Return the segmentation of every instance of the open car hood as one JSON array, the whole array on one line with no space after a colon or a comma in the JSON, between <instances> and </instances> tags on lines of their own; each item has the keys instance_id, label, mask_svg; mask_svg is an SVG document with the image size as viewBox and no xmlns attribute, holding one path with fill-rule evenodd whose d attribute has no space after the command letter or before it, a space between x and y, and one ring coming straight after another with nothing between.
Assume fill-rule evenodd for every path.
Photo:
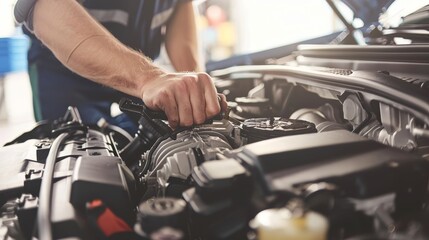
<instances>
[{"instance_id":1,"label":"open car hood","mask_svg":"<svg viewBox=\"0 0 429 240\"><path fill-rule=\"evenodd\" d=\"M395 0L379 0L375 1L371 0L342 0L354 13L354 18L359 18L364 22L365 26L367 26L373 23L377 23L379 18L380 14L381 13L387 9L394 1Z\"/></svg>"}]
</instances>

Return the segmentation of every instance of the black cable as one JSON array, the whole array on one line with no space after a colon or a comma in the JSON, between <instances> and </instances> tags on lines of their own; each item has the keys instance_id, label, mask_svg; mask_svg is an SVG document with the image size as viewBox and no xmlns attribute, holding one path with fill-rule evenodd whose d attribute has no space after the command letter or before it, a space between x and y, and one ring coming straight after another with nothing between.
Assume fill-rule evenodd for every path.
<instances>
[{"instance_id":1,"label":"black cable","mask_svg":"<svg viewBox=\"0 0 429 240\"><path fill-rule=\"evenodd\" d=\"M61 145L65 139L69 137L70 133L61 133L53 142L51 148L47 157L43 174L43 178L42 178L39 196L39 206L37 214L37 219L39 239L48 240L53 239L52 232L51 219L52 183L57 155Z\"/></svg>"},{"instance_id":2,"label":"black cable","mask_svg":"<svg viewBox=\"0 0 429 240\"><path fill-rule=\"evenodd\" d=\"M351 131L354 133L360 133L360 131L362 131L364 127L368 125L371 121L373 119L373 115L370 109L367 109L370 107L367 107L361 94L356 94L357 97L362 107L365 111L367 115L367 116L356 128Z\"/></svg>"},{"instance_id":3,"label":"black cable","mask_svg":"<svg viewBox=\"0 0 429 240\"><path fill-rule=\"evenodd\" d=\"M170 136L168 135L166 135L162 137L157 139L153 146L151 148L148 154L148 156L144 166L142 170L139 175L139 177L143 177L146 172L148 171L152 161L152 157L153 153L157 147L158 147L161 142L169 138Z\"/></svg>"}]
</instances>

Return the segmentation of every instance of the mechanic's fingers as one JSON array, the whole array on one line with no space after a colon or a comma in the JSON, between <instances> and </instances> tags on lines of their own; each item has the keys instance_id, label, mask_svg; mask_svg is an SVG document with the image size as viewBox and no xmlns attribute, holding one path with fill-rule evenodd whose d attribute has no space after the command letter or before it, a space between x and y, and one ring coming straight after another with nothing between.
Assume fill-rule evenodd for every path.
<instances>
[{"instance_id":1,"label":"mechanic's fingers","mask_svg":"<svg viewBox=\"0 0 429 240\"><path fill-rule=\"evenodd\" d=\"M192 79L191 80L193 81L187 81L188 90L190 94L189 97L192 107L193 123L196 124L200 124L204 123L206 119L205 108L206 106L204 94L204 89L199 82L198 76L194 75Z\"/></svg>"},{"instance_id":2,"label":"mechanic's fingers","mask_svg":"<svg viewBox=\"0 0 429 240\"><path fill-rule=\"evenodd\" d=\"M191 102L190 101L190 94L186 81L192 81L192 76L187 76L184 78L189 78L187 79L182 79L182 81L178 81L175 85L175 89L174 91L178 109L179 119L179 124L182 126L192 126L194 122Z\"/></svg>"},{"instance_id":3,"label":"mechanic's fingers","mask_svg":"<svg viewBox=\"0 0 429 240\"><path fill-rule=\"evenodd\" d=\"M179 115L177 103L174 94L166 90L165 90L161 92L157 98L155 106L163 111L164 111L168 119L169 124L172 129L175 129L179 124Z\"/></svg>"},{"instance_id":4,"label":"mechanic's fingers","mask_svg":"<svg viewBox=\"0 0 429 240\"><path fill-rule=\"evenodd\" d=\"M208 75L204 73L199 73L198 76L204 88L204 93L206 104L206 110L205 108L206 118L208 119L213 117L219 113L221 109L220 106L217 96L216 88L215 88L214 84L211 79Z\"/></svg>"},{"instance_id":5,"label":"mechanic's fingers","mask_svg":"<svg viewBox=\"0 0 429 240\"><path fill-rule=\"evenodd\" d=\"M219 94L218 92L218 96L220 99L220 104L221 110L222 112L226 112L228 107L226 96L223 94Z\"/></svg>"},{"instance_id":6,"label":"mechanic's fingers","mask_svg":"<svg viewBox=\"0 0 429 240\"><path fill-rule=\"evenodd\" d=\"M169 74L164 76L158 81L151 82L144 90L142 94L143 101L153 110L161 110L166 113L170 127L174 129L179 126L191 126L194 124L201 124L206 120L211 118L219 114L222 104L222 109L226 109L226 103L224 95L221 98L222 100L220 104L218 98L214 84L209 76L204 73L198 73L194 74Z\"/></svg>"}]
</instances>

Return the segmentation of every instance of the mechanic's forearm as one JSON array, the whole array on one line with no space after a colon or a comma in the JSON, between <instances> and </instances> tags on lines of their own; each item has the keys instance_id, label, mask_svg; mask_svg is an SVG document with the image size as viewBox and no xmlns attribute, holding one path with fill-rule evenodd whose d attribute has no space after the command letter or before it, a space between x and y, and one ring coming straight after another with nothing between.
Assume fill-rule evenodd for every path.
<instances>
[{"instance_id":1,"label":"mechanic's forearm","mask_svg":"<svg viewBox=\"0 0 429 240\"><path fill-rule=\"evenodd\" d=\"M198 41L196 29L195 13L191 2L185 2L178 6L167 27L165 43L167 52L174 68L178 71L202 71L205 69L201 66L200 61L198 47Z\"/></svg>"},{"instance_id":2,"label":"mechanic's forearm","mask_svg":"<svg viewBox=\"0 0 429 240\"><path fill-rule=\"evenodd\" d=\"M140 54L125 47L106 30L94 20L75 0L63 0L59 1L49 0L38 0L35 6L34 13L34 30L37 37L47 46L51 49L59 60L69 68L79 74L92 80L109 86L134 96L141 97L141 90L145 82L164 73L160 70L152 65L151 61Z\"/></svg>"},{"instance_id":3,"label":"mechanic's forearm","mask_svg":"<svg viewBox=\"0 0 429 240\"><path fill-rule=\"evenodd\" d=\"M187 72L191 71L199 72L204 71L204 69L201 65L199 60L197 51L194 47L189 44L177 44L177 46L175 50L169 51L169 57L173 66L176 71L181 72ZM170 53L173 52L175 53Z\"/></svg>"},{"instance_id":4,"label":"mechanic's forearm","mask_svg":"<svg viewBox=\"0 0 429 240\"><path fill-rule=\"evenodd\" d=\"M115 39L111 37L101 37L95 36L82 43L72 54L68 61L67 66L74 71L87 78L114 88L131 95L142 98L142 90L145 83L156 78L165 73L159 69L152 65L150 60L146 58L141 54L125 47Z\"/></svg>"}]
</instances>

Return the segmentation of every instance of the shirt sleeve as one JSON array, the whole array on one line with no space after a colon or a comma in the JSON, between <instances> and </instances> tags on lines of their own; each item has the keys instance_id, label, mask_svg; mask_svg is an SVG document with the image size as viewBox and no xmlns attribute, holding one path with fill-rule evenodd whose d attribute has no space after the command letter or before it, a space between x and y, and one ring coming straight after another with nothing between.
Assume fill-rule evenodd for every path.
<instances>
[{"instance_id":1,"label":"shirt sleeve","mask_svg":"<svg viewBox=\"0 0 429 240\"><path fill-rule=\"evenodd\" d=\"M17 0L17 1L14 8L14 14L15 20L19 23L24 23L24 24L31 32L33 29L33 10L36 0Z\"/></svg>"}]
</instances>

